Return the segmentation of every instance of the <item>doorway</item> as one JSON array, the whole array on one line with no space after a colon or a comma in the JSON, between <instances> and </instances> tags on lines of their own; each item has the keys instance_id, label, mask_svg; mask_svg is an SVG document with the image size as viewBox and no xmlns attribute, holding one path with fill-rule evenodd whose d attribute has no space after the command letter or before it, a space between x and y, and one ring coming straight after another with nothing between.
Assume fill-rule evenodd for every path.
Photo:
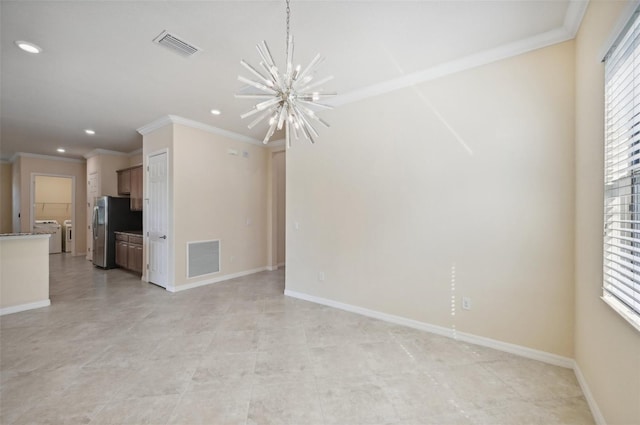
<instances>
[{"instance_id":1,"label":"doorway","mask_svg":"<svg viewBox=\"0 0 640 425\"><path fill-rule=\"evenodd\" d=\"M75 222L75 176L51 174L31 173L30 196L31 206L30 215L30 227L32 232L38 228L47 227L53 232L50 241L50 253L58 253L67 252L75 255L76 250L73 226Z\"/></svg>"}]
</instances>

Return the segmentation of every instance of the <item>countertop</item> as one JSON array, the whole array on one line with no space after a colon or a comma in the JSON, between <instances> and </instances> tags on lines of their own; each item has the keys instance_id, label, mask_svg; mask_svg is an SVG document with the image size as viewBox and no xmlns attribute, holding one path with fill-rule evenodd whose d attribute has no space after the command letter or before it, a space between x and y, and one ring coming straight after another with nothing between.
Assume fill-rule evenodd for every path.
<instances>
[{"instance_id":1,"label":"countertop","mask_svg":"<svg viewBox=\"0 0 640 425\"><path fill-rule=\"evenodd\" d=\"M114 233L125 234L130 235L141 236L143 235L143 231L141 230L128 230L126 231L114 231Z\"/></svg>"},{"instance_id":2,"label":"countertop","mask_svg":"<svg viewBox=\"0 0 640 425\"><path fill-rule=\"evenodd\" d=\"M3 240L17 239L38 238L49 238L51 234L47 232L48 233L42 233L39 232L35 233L8 233L0 234L0 238Z\"/></svg>"}]
</instances>

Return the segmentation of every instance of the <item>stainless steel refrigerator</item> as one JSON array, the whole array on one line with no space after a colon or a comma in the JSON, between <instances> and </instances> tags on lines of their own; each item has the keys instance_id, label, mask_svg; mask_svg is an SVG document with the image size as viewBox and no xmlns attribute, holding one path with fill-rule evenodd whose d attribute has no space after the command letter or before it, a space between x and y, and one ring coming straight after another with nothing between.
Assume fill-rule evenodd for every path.
<instances>
[{"instance_id":1,"label":"stainless steel refrigerator","mask_svg":"<svg viewBox=\"0 0 640 425\"><path fill-rule=\"evenodd\" d=\"M103 196L95 198L92 222L93 240L93 265L107 269L116 267L115 260L115 231L142 230L142 211L130 211L130 199L107 196Z\"/></svg>"}]
</instances>

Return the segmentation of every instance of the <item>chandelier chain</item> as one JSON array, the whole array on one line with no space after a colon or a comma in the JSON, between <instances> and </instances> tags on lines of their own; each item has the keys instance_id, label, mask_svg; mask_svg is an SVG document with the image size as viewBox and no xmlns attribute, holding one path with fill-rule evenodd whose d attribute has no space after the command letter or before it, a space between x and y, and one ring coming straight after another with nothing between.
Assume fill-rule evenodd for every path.
<instances>
[{"instance_id":1,"label":"chandelier chain","mask_svg":"<svg viewBox=\"0 0 640 425\"><path fill-rule=\"evenodd\" d=\"M285 39L286 53L286 54L288 58L289 50L289 43L290 23L290 0L286 0L286 41Z\"/></svg>"}]
</instances>

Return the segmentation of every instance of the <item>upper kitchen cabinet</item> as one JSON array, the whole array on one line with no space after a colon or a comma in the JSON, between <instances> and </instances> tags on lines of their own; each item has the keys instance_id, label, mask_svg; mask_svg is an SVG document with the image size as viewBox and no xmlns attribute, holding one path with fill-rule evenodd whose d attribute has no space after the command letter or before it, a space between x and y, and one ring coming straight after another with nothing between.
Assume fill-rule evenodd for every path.
<instances>
[{"instance_id":1,"label":"upper kitchen cabinet","mask_svg":"<svg viewBox=\"0 0 640 425\"><path fill-rule=\"evenodd\" d=\"M142 196L142 188L143 170L142 165L138 165L138 166L117 170L118 182L118 194L128 196L130 197L130 209L133 211L142 211L143 207Z\"/></svg>"},{"instance_id":2,"label":"upper kitchen cabinet","mask_svg":"<svg viewBox=\"0 0 640 425\"><path fill-rule=\"evenodd\" d=\"M130 189L131 210L136 211L142 211L143 207L143 196L142 192L143 182L142 183L143 175L143 169L141 165L130 170Z\"/></svg>"},{"instance_id":3,"label":"upper kitchen cabinet","mask_svg":"<svg viewBox=\"0 0 640 425\"><path fill-rule=\"evenodd\" d=\"M118 170L117 173L118 178L117 179L117 185L118 195L130 195L131 191L131 169L126 169L122 170Z\"/></svg>"}]
</instances>

